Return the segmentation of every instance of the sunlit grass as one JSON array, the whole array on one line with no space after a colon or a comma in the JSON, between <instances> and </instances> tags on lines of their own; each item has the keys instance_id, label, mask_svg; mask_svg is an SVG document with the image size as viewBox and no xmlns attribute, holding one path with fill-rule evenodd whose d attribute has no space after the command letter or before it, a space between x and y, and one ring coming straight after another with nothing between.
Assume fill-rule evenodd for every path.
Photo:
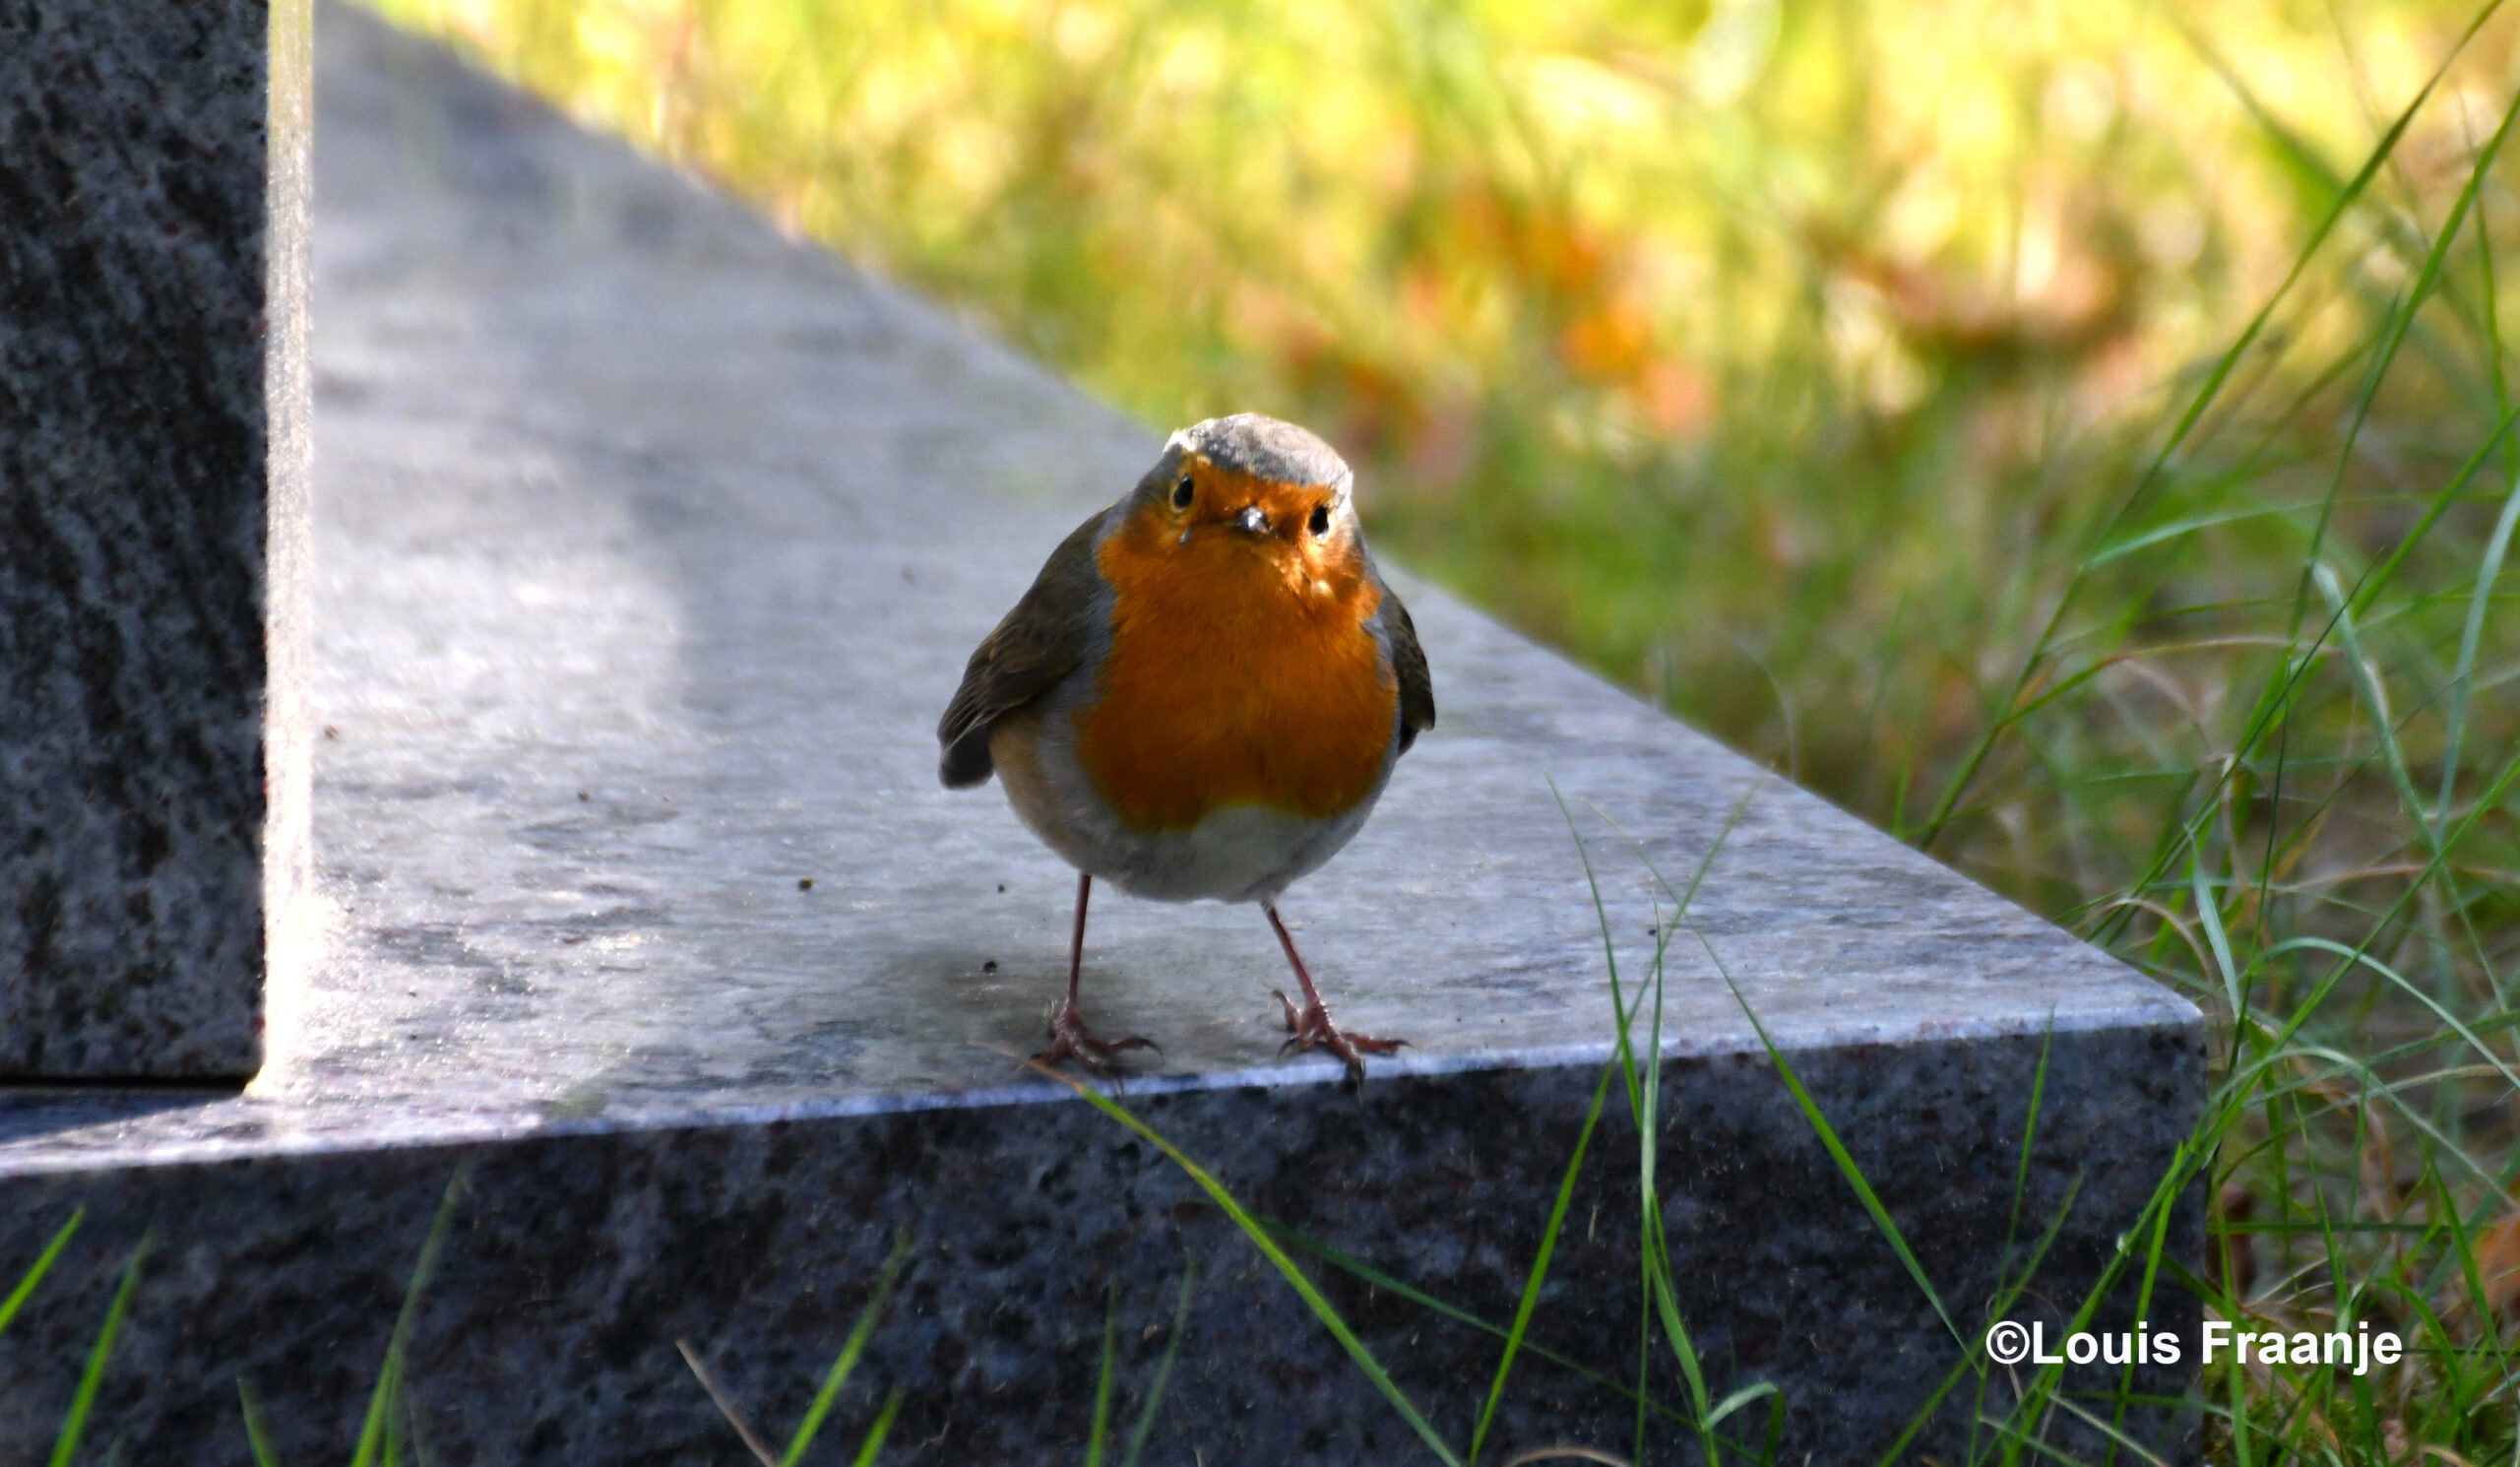
<instances>
[{"instance_id":1,"label":"sunlit grass","mask_svg":"<svg viewBox=\"0 0 2520 1467\"><path fill-rule=\"evenodd\" d=\"M970 0L901 7L755 0L383 0L587 117L728 184L783 223L952 301L1162 428L1220 410L1262 409L1321 426L1356 458L1376 543L1889 828L2097 939L2205 1004L2217 1027L2216 1099L2198 1142L2216 1229L2210 1277L2170 1279L2227 1317L2386 1319L2423 1348L2379 1385L2252 1368L2209 1379L2219 1456L2402 1457L2426 1444L2477 1461L2515 1453L2506 1316L2520 1292L2511 968L2520 933L2520 604L2506 567L2520 508L2511 362L2515 18L2453 4L1791 3L1136 5Z\"/></svg>"}]
</instances>

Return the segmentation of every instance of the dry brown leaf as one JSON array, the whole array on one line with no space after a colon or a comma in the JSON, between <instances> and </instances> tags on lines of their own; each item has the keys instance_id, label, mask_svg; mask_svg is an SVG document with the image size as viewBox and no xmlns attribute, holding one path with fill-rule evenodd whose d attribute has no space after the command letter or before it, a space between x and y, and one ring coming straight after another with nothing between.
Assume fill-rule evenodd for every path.
<instances>
[{"instance_id":1,"label":"dry brown leaf","mask_svg":"<svg viewBox=\"0 0 2520 1467\"><path fill-rule=\"evenodd\" d=\"M2474 1248L2475 1261L2488 1307L2495 1314L2507 1317L2520 1297L2520 1206L2512 1206L2477 1239Z\"/></svg>"}]
</instances>

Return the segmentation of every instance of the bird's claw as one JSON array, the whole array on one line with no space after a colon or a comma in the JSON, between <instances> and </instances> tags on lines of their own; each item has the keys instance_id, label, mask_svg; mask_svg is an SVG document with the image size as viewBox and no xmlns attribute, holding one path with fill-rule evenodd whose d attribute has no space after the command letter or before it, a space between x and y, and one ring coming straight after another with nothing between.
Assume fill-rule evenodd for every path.
<instances>
[{"instance_id":1,"label":"bird's claw","mask_svg":"<svg viewBox=\"0 0 2520 1467\"><path fill-rule=\"evenodd\" d=\"M1364 1075L1363 1053L1394 1054L1409 1042L1397 1039L1380 1039L1340 1029L1333 1022L1326 1007L1315 1002L1300 1009L1280 989L1272 992L1281 1004L1290 1036L1279 1052L1282 1058L1291 1052L1308 1052L1319 1046L1342 1059L1351 1081L1361 1087Z\"/></svg>"},{"instance_id":2,"label":"bird's claw","mask_svg":"<svg viewBox=\"0 0 2520 1467\"><path fill-rule=\"evenodd\" d=\"M1072 1059L1090 1071L1103 1076L1116 1072L1110 1061L1123 1052L1138 1050L1153 1050L1160 1055L1163 1047L1148 1038L1133 1034L1106 1041L1091 1034L1077 1010L1062 998L1050 1010L1046 1030L1052 1046L1033 1055L1034 1060L1044 1065Z\"/></svg>"}]
</instances>

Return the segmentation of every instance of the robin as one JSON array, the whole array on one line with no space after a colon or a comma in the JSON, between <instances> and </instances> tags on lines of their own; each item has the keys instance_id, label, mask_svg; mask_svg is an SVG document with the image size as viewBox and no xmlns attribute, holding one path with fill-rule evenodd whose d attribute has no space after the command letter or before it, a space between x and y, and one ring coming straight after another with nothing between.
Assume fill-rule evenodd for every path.
<instances>
[{"instance_id":1,"label":"robin","mask_svg":"<svg viewBox=\"0 0 2520 1467\"><path fill-rule=\"evenodd\" d=\"M1176 902L1202 899L1258 903L1284 950L1302 995L1301 1010L1279 989L1292 1050L1327 1049L1360 1084L1364 1053L1391 1054L1402 1042L1344 1031L1333 1020L1276 907L1282 892L1344 848L1365 821L1400 756L1436 719L1428 669L1409 614L1369 559L1353 504L1353 471L1322 439L1294 424L1248 413L1200 422L1171 435L1156 465L1117 502L1089 518L1054 550L1033 586L975 653L939 727L941 782L951 790L977 786L996 772L1019 818L1079 871L1067 996L1051 1010L1044 1062L1072 1059L1099 1071L1123 1051L1158 1048L1140 1036L1101 1039L1088 1029L1077 996L1088 902L1097 875L1137 896Z\"/></svg>"}]
</instances>

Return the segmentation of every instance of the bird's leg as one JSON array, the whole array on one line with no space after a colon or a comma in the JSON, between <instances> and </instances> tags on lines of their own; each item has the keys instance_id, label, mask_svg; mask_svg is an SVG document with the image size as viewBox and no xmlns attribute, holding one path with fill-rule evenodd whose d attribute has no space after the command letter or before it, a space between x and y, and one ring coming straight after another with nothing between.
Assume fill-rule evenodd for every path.
<instances>
[{"instance_id":1,"label":"bird's leg","mask_svg":"<svg viewBox=\"0 0 2520 1467\"><path fill-rule=\"evenodd\" d=\"M1388 1054L1396 1052L1407 1041L1378 1039L1342 1030L1335 1025L1282 919L1272 903L1263 903L1263 910L1283 947L1305 999L1300 1011L1280 989L1274 993L1282 1005L1291 1037L1282 1050L1309 1051L1317 1046L1325 1048L1342 1059L1352 1080L1361 1088L1364 1072L1362 1052Z\"/></svg>"},{"instance_id":2,"label":"bird's leg","mask_svg":"<svg viewBox=\"0 0 2520 1467\"><path fill-rule=\"evenodd\" d=\"M1067 1007L1072 1010L1078 1007L1082 950L1086 927L1091 885L1091 872L1080 871L1076 910L1072 925L1071 962L1067 999Z\"/></svg>"},{"instance_id":3,"label":"bird's leg","mask_svg":"<svg viewBox=\"0 0 2520 1467\"><path fill-rule=\"evenodd\" d=\"M1084 1024L1079 1003L1082 953L1092 877L1081 871L1072 935L1069 984L1066 998L1052 1007L1046 1027L1052 1046L1033 1056L1036 1061L1046 1064L1072 1058L1094 1072L1108 1073L1110 1058L1129 1050L1148 1049L1161 1052L1161 1047L1141 1036L1131 1034L1110 1042L1094 1037Z\"/></svg>"}]
</instances>

